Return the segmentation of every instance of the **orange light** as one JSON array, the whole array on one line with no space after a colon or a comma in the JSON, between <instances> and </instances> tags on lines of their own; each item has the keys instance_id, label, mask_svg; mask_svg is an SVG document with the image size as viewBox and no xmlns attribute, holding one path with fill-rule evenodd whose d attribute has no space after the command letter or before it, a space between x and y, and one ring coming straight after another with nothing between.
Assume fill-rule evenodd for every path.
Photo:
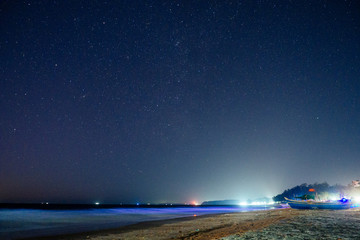
<instances>
[{"instance_id":1,"label":"orange light","mask_svg":"<svg viewBox=\"0 0 360 240\"><path fill-rule=\"evenodd\" d=\"M194 214L193 216L196 217L198 215Z\"/></svg>"},{"instance_id":2,"label":"orange light","mask_svg":"<svg viewBox=\"0 0 360 240\"><path fill-rule=\"evenodd\" d=\"M311 188L310 187L309 192L315 192L315 189Z\"/></svg>"}]
</instances>

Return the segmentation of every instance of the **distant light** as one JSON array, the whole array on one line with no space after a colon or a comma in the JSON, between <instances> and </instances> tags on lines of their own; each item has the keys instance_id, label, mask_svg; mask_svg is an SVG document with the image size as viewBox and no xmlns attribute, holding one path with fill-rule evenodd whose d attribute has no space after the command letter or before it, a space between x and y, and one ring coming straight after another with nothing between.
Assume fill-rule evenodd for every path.
<instances>
[{"instance_id":1,"label":"distant light","mask_svg":"<svg viewBox=\"0 0 360 240\"><path fill-rule=\"evenodd\" d=\"M194 214L193 216L196 217L198 215Z\"/></svg>"},{"instance_id":2,"label":"distant light","mask_svg":"<svg viewBox=\"0 0 360 240\"><path fill-rule=\"evenodd\" d=\"M95 202L95 205L99 205L100 203L99 202Z\"/></svg>"},{"instance_id":3,"label":"distant light","mask_svg":"<svg viewBox=\"0 0 360 240\"><path fill-rule=\"evenodd\" d=\"M264 202L255 201L255 202L250 203L250 205L257 205L255 206L260 205L265 205L268 203Z\"/></svg>"},{"instance_id":4,"label":"distant light","mask_svg":"<svg viewBox=\"0 0 360 240\"><path fill-rule=\"evenodd\" d=\"M353 197L353 200L356 202L360 202L360 196L357 196Z\"/></svg>"},{"instance_id":5,"label":"distant light","mask_svg":"<svg viewBox=\"0 0 360 240\"><path fill-rule=\"evenodd\" d=\"M339 199L339 197L334 196L336 195L332 195L328 198L332 201L335 201Z\"/></svg>"},{"instance_id":6,"label":"distant light","mask_svg":"<svg viewBox=\"0 0 360 240\"><path fill-rule=\"evenodd\" d=\"M192 205L198 206L196 205L199 205L198 202L194 201L193 200Z\"/></svg>"},{"instance_id":7,"label":"distant light","mask_svg":"<svg viewBox=\"0 0 360 240\"><path fill-rule=\"evenodd\" d=\"M139 204L141 203L136 203L137 206L141 205Z\"/></svg>"},{"instance_id":8,"label":"distant light","mask_svg":"<svg viewBox=\"0 0 360 240\"><path fill-rule=\"evenodd\" d=\"M244 201L245 202L241 202L237 204L240 206L251 206L266 205L272 205L276 203L274 201L264 202L266 201L259 202L261 201L256 201L249 203L248 203Z\"/></svg>"}]
</instances>

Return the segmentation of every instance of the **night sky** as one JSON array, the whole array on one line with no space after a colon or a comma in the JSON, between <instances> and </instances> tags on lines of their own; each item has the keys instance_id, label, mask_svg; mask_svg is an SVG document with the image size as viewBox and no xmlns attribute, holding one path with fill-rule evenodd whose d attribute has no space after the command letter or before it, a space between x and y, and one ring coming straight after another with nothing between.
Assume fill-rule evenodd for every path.
<instances>
[{"instance_id":1,"label":"night sky","mask_svg":"<svg viewBox=\"0 0 360 240\"><path fill-rule=\"evenodd\" d=\"M360 1L149 1L4 1L0 2L0 202L36 202L87 203L184 202L223 199L244 199L275 195L298 184L320 182L347 184L360 176Z\"/></svg>"}]
</instances>

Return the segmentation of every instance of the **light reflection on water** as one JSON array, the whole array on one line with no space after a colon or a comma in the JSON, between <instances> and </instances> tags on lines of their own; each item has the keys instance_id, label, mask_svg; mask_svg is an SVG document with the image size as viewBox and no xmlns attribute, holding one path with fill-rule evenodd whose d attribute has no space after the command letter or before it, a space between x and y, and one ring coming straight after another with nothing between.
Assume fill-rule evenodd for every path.
<instances>
[{"instance_id":1,"label":"light reflection on water","mask_svg":"<svg viewBox=\"0 0 360 240\"><path fill-rule=\"evenodd\" d=\"M219 213L240 212L259 210L266 208L236 207L173 207L171 208L125 208L103 209L69 210L43 210L21 209L4 209L0 210L0 239L11 239L25 237L32 237L72 233L113 228L141 222L146 221L169 219L196 215L215 214Z\"/></svg>"}]
</instances>

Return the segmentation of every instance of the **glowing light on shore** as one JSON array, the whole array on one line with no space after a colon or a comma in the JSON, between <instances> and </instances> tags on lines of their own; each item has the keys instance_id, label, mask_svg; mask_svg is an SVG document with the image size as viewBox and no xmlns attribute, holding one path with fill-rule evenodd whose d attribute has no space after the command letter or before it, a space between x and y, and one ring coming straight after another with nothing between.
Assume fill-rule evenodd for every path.
<instances>
[{"instance_id":1,"label":"glowing light on shore","mask_svg":"<svg viewBox=\"0 0 360 240\"><path fill-rule=\"evenodd\" d=\"M95 205L99 205L100 203L99 202L95 202Z\"/></svg>"},{"instance_id":2,"label":"glowing light on shore","mask_svg":"<svg viewBox=\"0 0 360 240\"><path fill-rule=\"evenodd\" d=\"M355 196L351 199L355 202L360 203L360 196Z\"/></svg>"},{"instance_id":3,"label":"glowing light on shore","mask_svg":"<svg viewBox=\"0 0 360 240\"><path fill-rule=\"evenodd\" d=\"M334 195L332 195L328 198L332 201L340 200L338 199L340 198Z\"/></svg>"},{"instance_id":4,"label":"glowing light on shore","mask_svg":"<svg viewBox=\"0 0 360 240\"><path fill-rule=\"evenodd\" d=\"M238 204L238 205L243 206L247 206L249 204L246 202L241 202L239 203Z\"/></svg>"},{"instance_id":5,"label":"glowing light on shore","mask_svg":"<svg viewBox=\"0 0 360 240\"><path fill-rule=\"evenodd\" d=\"M246 202L241 202L237 204L240 206L252 206L267 205L272 205L276 203L274 201L264 202L255 201L255 202L248 203Z\"/></svg>"}]
</instances>

